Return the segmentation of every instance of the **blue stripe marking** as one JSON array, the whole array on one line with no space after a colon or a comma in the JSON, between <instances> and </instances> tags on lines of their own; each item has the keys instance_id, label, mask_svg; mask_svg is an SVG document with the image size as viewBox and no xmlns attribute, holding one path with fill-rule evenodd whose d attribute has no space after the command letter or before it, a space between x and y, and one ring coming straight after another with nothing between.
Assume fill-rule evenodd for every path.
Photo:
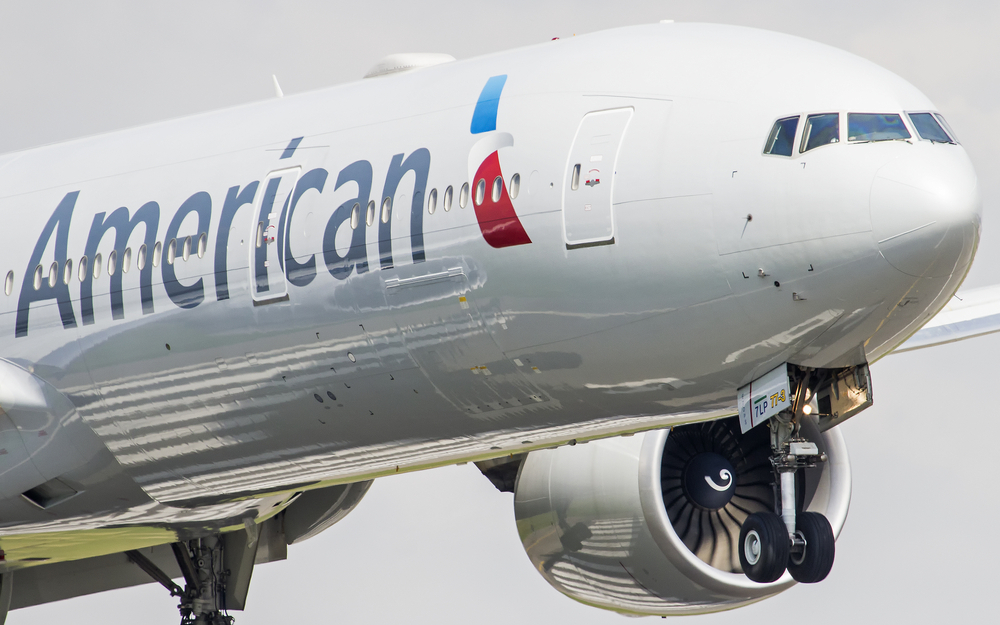
<instances>
[{"instance_id":1,"label":"blue stripe marking","mask_svg":"<svg viewBox=\"0 0 1000 625\"><path fill-rule=\"evenodd\" d=\"M489 78L480 95L473 114L470 130L472 134L494 131L496 127L499 99L508 75L500 75Z\"/></svg>"},{"instance_id":2,"label":"blue stripe marking","mask_svg":"<svg viewBox=\"0 0 1000 625\"><path fill-rule=\"evenodd\" d=\"M304 137L299 137L297 138L293 138L283 152L278 160L290 158L294 153L296 149L302 141Z\"/></svg>"}]
</instances>

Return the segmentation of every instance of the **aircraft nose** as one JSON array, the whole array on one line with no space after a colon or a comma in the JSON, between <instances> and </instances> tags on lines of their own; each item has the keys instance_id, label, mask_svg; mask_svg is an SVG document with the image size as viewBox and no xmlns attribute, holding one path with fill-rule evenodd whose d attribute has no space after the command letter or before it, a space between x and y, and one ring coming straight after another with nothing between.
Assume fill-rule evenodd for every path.
<instances>
[{"instance_id":1,"label":"aircraft nose","mask_svg":"<svg viewBox=\"0 0 1000 625\"><path fill-rule=\"evenodd\" d=\"M870 203L872 227L881 253L890 264L903 273L917 277L944 277L963 272L971 261L978 239L981 221L981 196L976 174L963 148L953 145L917 145L922 152L892 161L878 171L872 184Z\"/></svg>"}]
</instances>

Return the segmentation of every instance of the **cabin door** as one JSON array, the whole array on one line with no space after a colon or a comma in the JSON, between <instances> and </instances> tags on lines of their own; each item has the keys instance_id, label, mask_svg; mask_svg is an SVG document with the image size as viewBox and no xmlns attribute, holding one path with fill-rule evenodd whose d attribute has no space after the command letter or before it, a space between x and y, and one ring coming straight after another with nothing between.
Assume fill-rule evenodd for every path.
<instances>
[{"instance_id":1,"label":"cabin door","mask_svg":"<svg viewBox=\"0 0 1000 625\"><path fill-rule=\"evenodd\" d=\"M633 115L633 109L629 107L588 113L581 122L570 152L564 185L563 198L564 233L567 249L614 243L613 187L616 161L627 126Z\"/></svg>"}]
</instances>

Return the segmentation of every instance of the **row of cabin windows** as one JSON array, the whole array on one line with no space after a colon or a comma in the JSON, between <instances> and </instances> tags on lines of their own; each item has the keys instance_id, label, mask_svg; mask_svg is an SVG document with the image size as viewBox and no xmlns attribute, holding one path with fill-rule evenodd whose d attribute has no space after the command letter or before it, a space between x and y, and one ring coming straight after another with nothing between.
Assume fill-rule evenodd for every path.
<instances>
[{"instance_id":1,"label":"row of cabin windows","mask_svg":"<svg viewBox=\"0 0 1000 625\"><path fill-rule=\"evenodd\" d=\"M35 268L33 286L37 291L46 280L50 288L55 286L59 278L59 264L53 261L46 278L42 264ZM490 198L495 203L500 200L503 190L503 178L497 175L491 183ZM392 198L386 196L381 203L380 217L381 223L388 223L391 215ZM485 200L486 180L481 178L476 182L474 202L479 207ZM443 193L442 206L445 212L451 211L454 200L454 188L449 185ZM511 199L517 199L520 187L520 175L516 172L511 178L508 187L508 194ZM468 204L470 197L469 183L464 183L459 192L458 206L464 209ZM166 263L173 264L177 255L177 240L173 239L167 244ZM193 237L189 236L183 240L181 256L186 262L192 254ZM438 192L435 187L428 195L427 208L429 214L434 214L437 208ZM141 270L145 267L147 260L147 247L143 243L137 253L136 267ZM108 256L107 271L113 277L118 267L117 251L113 250ZM351 210L350 225L355 230L360 224L360 203L355 203ZM73 276L73 262L70 258L63 267L62 276L63 283L68 285ZM196 251L198 258L203 258L207 248L207 233L202 233L198 239ZM131 267L132 249L127 247L122 256L121 271L126 274ZM259 248L266 242L264 222L258 222L255 245ZM94 279L98 279L102 271L102 257L100 253L94 256L92 270ZM367 207L365 221L368 226L374 225L376 202L370 201ZM154 268L160 265L162 254L161 244L157 242L153 248L151 261ZM88 274L88 258L83 256L78 266L78 279L82 282ZM5 280L4 290L6 295L10 295L13 289L14 273L9 271Z\"/></svg>"},{"instance_id":2,"label":"row of cabin windows","mask_svg":"<svg viewBox=\"0 0 1000 625\"><path fill-rule=\"evenodd\" d=\"M382 223L388 223L391 217L392 203L392 197L384 197L379 210L379 218ZM494 203L498 202L502 196L504 182L502 177L496 176L491 184L490 197ZM454 202L454 188L449 185L442 194L442 208L446 213L452 209ZM476 182L474 202L476 206L481 206L485 198L486 186L486 180L481 178ZM516 173L512 176L508 185L508 194L511 199L515 199L519 195L520 181L520 175ZM435 214L437 207L439 194L437 189L433 188L427 195L427 208L428 214ZM458 195L458 203L460 208L466 208L470 199L470 185L466 182L460 189ZM350 225L352 229L356 229L361 223L361 203L355 203L351 210ZM368 202L365 214L365 223L370 227L375 223L376 215L376 204L374 200ZM264 222L259 222L257 230L256 247L261 247L265 240L264 233Z\"/></svg>"},{"instance_id":3,"label":"row of cabin windows","mask_svg":"<svg viewBox=\"0 0 1000 625\"><path fill-rule=\"evenodd\" d=\"M53 262L49 267L47 273L42 265L36 266L33 277L33 288L38 291L46 282L50 288L54 287L60 278L59 262ZM83 256L78 263L76 274L79 281L83 282L90 273L95 280L101 277L103 266L102 254L96 253L91 264L87 256ZM203 259L207 249L207 233L201 233L197 240L196 247L192 236L187 237L180 243L181 249L180 256L185 262L194 254ZM153 267L158 267L164 254L161 242L156 242L150 255L144 243L139 247L136 254L136 268L141 271L149 261ZM119 268L119 260L117 250L113 250L108 254L106 267L109 276L115 275ZM74 273L73 259L67 259L62 267L61 276L63 284L69 285ZM173 239L166 245L166 262L172 265L178 256L178 239ZM122 273L128 273L131 267L133 253L130 247L122 253L120 267ZM12 294L14 283L14 271L8 271L4 284L5 295Z\"/></svg>"}]
</instances>

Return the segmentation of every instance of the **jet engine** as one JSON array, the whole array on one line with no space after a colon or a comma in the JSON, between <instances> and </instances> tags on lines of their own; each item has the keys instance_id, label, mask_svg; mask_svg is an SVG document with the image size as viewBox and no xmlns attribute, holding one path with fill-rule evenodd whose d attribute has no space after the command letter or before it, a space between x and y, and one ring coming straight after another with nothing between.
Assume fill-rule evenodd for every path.
<instances>
[{"instance_id":1,"label":"jet engine","mask_svg":"<svg viewBox=\"0 0 1000 625\"><path fill-rule=\"evenodd\" d=\"M515 488L515 516L520 537L531 562L552 586L580 602L631 615L673 615L703 613L735 608L781 592L796 583L788 573L772 583L754 583L742 573L738 549L742 523L752 512L775 511L775 478L770 461L770 430L765 424L742 434L736 417L530 453L521 465ZM814 468L800 469L796 480L799 511L819 512L828 518L835 536L839 535L848 511L851 489L850 466L843 439L837 427L821 433L814 418L803 419L801 433L817 445L827 459Z\"/></svg>"}]
</instances>

